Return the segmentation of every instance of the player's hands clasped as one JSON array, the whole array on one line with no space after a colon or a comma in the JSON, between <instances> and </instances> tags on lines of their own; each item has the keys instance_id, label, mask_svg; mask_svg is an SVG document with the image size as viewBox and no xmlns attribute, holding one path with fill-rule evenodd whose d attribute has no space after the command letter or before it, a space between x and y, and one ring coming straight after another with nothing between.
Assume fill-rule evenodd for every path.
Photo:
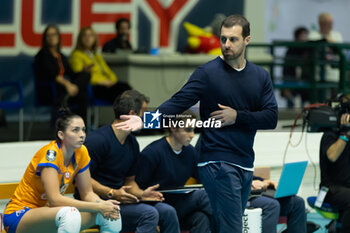
<instances>
[{"instance_id":1,"label":"player's hands clasped","mask_svg":"<svg viewBox=\"0 0 350 233\"><path fill-rule=\"evenodd\" d=\"M120 211L119 202L115 200L108 200L106 201L101 201L100 204L100 208L99 212L101 213L104 218L111 220L116 220L120 218Z\"/></svg>"}]
</instances>

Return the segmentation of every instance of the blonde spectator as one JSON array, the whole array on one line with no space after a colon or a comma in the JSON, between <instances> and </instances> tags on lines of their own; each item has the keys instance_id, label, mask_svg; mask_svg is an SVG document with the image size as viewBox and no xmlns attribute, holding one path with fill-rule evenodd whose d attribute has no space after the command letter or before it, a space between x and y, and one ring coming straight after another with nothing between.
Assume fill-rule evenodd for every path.
<instances>
[{"instance_id":1,"label":"blonde spectator","mask_svg":"<svg viewBox=\"0 0 350 233\"><path fill-rule=\"evenodd\" d=\"M319 40L326 39L327 42L332 43L342 43L343 41L342 35L338 32L333 30L333 20L332 16L328 13L320 13L318 17L319 31L314 30L310 32L309 36L309 40Z\"/></svg>"},{"instance_id":2,"label":"blonde spectator","mask_svg":"<svg viewBox=\"0 0 350 233\"><path fill-rule=\"evenodd\" d=\"M313 30L309 33L309 40L314 41L322 41L330 43L342 43L343 41L342 35L338 32L333 30L333 20L332 16L328 13L321 13L318 17L319 31ZM339 80L339 69L337 68L332 68L331 65L327 64L328 65L325 65L326 70L325 79L327 81L334 82L338 82ZM329 60L336 60L338 59L334 57L335 54L330 50L332 49L327 49L327 54L326 59Z\"/></svg>"},{"instance_id":3,"label":"blonde spectator","mask_svg":"<svg viewBox=\"0 0 350 233\"><path fill-rule=\"evenodd\" d=\"M99 99L103 99L112 103L114 99L126 90L132 89L128 84L120 81L118 81L117 77L104 60L101 54L97 52L98 46L97 34L95 32L91 27L85 27L81 29L78 37L75 50L71 53L70 62L73 71L78 72L87 72L91 74L91 84L93 88L94 96Z\"/></svg>"}]
</instances>

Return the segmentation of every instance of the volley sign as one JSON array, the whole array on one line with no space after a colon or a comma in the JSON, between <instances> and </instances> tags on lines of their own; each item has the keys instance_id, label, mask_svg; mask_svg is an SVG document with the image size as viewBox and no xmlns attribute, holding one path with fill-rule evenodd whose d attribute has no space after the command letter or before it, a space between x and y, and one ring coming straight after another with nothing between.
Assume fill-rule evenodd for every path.
<instances>
[{"instance_id":1,"label":"volley sign","mask_svg":"<svg viewBox=\"0 0 350 233\"><path fill-rule=\"evenodd\" d=\"M60 28L62 33L62 46L65 48L72 48L75 39L81 27L87 26L91 26L97 31L100 45L115 36L114 22L121 17L128 18L132 22L131 35L131 40L132 44L137 45L139 28L143 22L139 20L139 11L142 11L150 22L151 28L151 47L162 47L175 48L178 32L181 22L193 8L199 0L91 0L52 1L38 0L14 0L7 2L9 10L5 23L0 22L0 54L12 55L16 55L22 52L28 54L32 54L36 53L41 44L42 33L48 22L56 22ZM43 16L52 14L58 17L65 17L68 19L52 19L46 20ZM58 8L64 9L58 13Z\"/></svg>"}]
</instances>

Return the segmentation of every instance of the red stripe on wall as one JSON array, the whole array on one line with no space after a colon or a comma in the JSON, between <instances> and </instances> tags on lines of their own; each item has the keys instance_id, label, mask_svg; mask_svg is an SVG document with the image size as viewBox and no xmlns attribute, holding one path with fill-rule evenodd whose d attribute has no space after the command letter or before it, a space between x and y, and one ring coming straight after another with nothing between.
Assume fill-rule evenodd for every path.
<instances>
[{"instance_id":1,"label":"red stripe on wall","mask_svg":"<svg viewBox=\"0 0 350 233\"><path fill-rule=\"evenodd\" d=\"M13 33L0 33L0 47L14 47L15 45L15 34Z\"/></svg>"}]
</instances>

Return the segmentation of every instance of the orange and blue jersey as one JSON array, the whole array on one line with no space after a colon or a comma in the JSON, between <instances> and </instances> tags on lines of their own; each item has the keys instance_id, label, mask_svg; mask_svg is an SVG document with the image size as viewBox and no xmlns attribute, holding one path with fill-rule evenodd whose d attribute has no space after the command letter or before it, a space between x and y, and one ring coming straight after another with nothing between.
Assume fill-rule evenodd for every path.
<instances>
[{"instance_id":1,"label":"orange and blue jersey","mask_svg":"<svg viewBox=\"0 0 350 233\"><path fill-rule=\"evenodd\" d=\"M41 181L41 170L45 167L51 167L57 170L61 194L64 194L69 185L72 183L76 174L83 172L90 166L90 159L87 148L83 145L80 149L75 149L75 151L71 161L68 166L64 166L64 159L62 151L58 142L57 141L53 141L42 148L35 154L27 168L23 177L10 201L7 206L4 214L9 214L27 208L36 208L45 206L47 203L47 197Z\"/></svg>"}]
</instances>

